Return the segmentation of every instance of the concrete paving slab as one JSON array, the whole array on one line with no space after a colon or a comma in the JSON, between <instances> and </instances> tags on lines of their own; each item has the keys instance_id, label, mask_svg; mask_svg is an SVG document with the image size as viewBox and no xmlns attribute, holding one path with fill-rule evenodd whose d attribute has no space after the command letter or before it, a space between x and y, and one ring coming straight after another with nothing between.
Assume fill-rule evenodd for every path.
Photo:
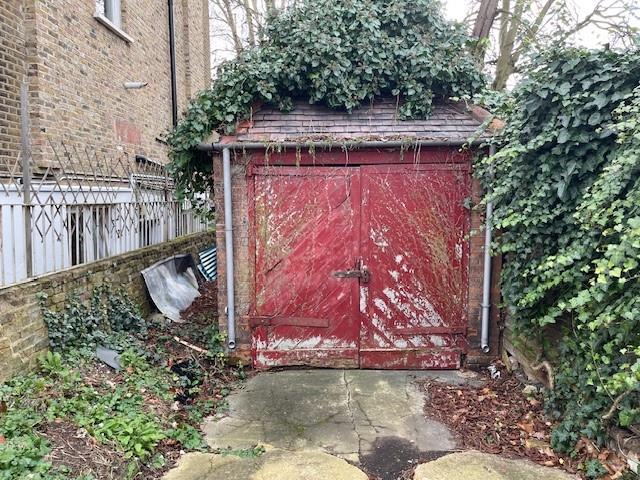
<instances>
[{"instance_id":1,"label":"concrete paving slab","mask_svg":"<svg viewBox=\"0 0 640 480\"><path fill-rule=\"evenodd\" d=\"M493 455L476 452L462 452L444 456L434 461L420 465L415 469L414 480L574 480L578 478L559 470L540 466L524 460L512 460Z\"/></svg>"},{"instance_id":2,"label":"concrete paving slab","mask_svg":"<svg viewBox=\"0 0 640 480\"><path fill-rule=\"evenodd\" d=\"M424 396L416 385L417 380L437 377L452 383L466 383L471 381L457 372L429 372L350 370L290 370L259 374L248 381L245 388L229 396L229 409L221 416L208 419L203 426L208 444L213 448L249 448L261 444L287 450L320 449L354 463L362 463L382 478L395 479L394 475L407 467L407 463L421 459L434 458L434 452L446 453L456 449L455 441L446 427L438 422L426 419L423 414ZM387 458L383 465L377 458Z\"/></svg>"},{"instance_id":3,"label":"concrete paving slab","mask_svg":"<svg viewBox=\"0 0 640 480\"><path fill-rule=\"evenodd\" d=\"M243 458L233 455L225 455L206 453L189 453L180 458L177 467L166 474L163 480L320 480L367 480L367 475L357 468L343 460L320 451L305 450L293 452L273 449L257 457Z\"/></svg>"}]
</instances>

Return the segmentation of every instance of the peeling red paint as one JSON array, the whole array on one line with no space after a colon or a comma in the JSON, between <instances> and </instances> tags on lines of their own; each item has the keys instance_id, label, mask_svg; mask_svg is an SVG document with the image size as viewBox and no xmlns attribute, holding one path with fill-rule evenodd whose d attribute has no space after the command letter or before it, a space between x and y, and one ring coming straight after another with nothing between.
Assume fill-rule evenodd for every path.
<instances>
[{"instance_id":1,"label":"peeling red paint","mask_svg":"<svg viewBox=\"0 0 640 480\"><path fill-rule=\"evenodd\" d=\"M252 349L256 368L289 365L312 365L330 367L393 368L458 368L466 348L467 304L468 280L467 276L469 213L463 204L470 193L470 180L467 163L453 163L336 166L253 166L249 170L252 180L250 190L250 212L254 235L249 242L255 256L255 296L253 310ZM369 282L356 276L363 267L370 272ZM280 163L291 165L291 155L280 155ZM339 279L338 271L350 271Z\"/></svg>"},{"instance_id":2,"label":"peeling red paint","mask_svg":"<svg viewBox=\"0 0 640 480\"><path fill-rule=\"evenodd\" d=\"M359 173L357 169L333 168L259 167L254 170L254 220L256 240L256 277L255 310L256 316L273 318L273 326L259 326L254 329L253 346L256 366L261 367L311 363L312 359L324 359L331 364L336 360L357 365L358 340L360 324L357 312L357 282L336 278L331 274L353 263L358 251L358 222L360 206L352 192L359 190ZM280 321L282 317L326 319L328 327L290 325Z\"/></svg>"},{"instance_id":3,"label":"peeling red paint","mask_svg":"<svg viewBox=\"0 0 640 480\"><path fill-rule=\"evenodd\" d=\"M361 247L364 260L371 272L371 280L366 287L366 299L363 303L360 352L361 366L370 368L459 368L464 346L464 333L467 323L466 311L468 242L465 237L468 231L469 213L464 207L464 199L469 193L470 184L468 172L464 165L434 165L421 165L362 167L362 218Z\"/></svg>"}]
</instances>

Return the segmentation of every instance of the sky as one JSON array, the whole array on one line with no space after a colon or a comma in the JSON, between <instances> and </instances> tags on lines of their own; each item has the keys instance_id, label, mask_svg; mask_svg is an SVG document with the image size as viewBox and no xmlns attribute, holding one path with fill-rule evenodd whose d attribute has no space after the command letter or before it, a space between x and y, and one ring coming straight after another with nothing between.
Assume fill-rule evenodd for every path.
<instances>
[{"instance_id":1,"label":"sky","mask_svg":"<svg viewBox=\"0 0 640 480\"><path fill-rule=\"evenodd\" d=\"M575 40L577 44L590 48L595 48L608 42L609 39L606 33L596 27L587 27L576 35ZM445 15L450 19L456 21L460 21L464 20L470 10L469 6L474 2L470 0L441 0L445 10ZM582 18L592 12L596 5L603 2L603 0L570 0L581 19ZM640 10L640 0L631 0L636 3L637 9ZM605 4L612 4L617 0L604 0ZM640 20L636 22L640 28Z\"/></svg>"},{"instance_id":2,"label":"sky","mask_svg":"<svg viewBox=\"0 0 640 480\"><path fill-rule=\"evenodd\" d=\"M227 35L219 35L225 30L222 25L213 20L211 26L212 30L211 41L213 49L212 54L212 65L218 65L222 59L233 58L232 45ZM596 48L601 46L609 41L609 36L604 32L595 27L587 27L573 37L576 44L590 48ZM470 5L477 2L477 0L440 0L444 7L444 13L450 20L459 21L465 20L470 11ZM572 4L576 12L581 18L590 13L598 2L603 2L609 4L623 0L567 0ZM637 6L637 13L640 14L640 0L625 0L630 3L634 1ZM637 24L640 29L640 21L636 21ZM540 2L543 0L533 0Z\"/></svg>"}]
</instances>

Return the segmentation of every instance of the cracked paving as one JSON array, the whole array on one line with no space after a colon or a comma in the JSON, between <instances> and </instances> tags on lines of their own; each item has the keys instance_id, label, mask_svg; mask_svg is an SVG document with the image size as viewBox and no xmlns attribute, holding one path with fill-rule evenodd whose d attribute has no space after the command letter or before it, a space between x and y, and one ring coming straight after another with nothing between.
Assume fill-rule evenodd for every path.
<instances>
[{"instance_id":1,"label":"cracked paving","mask_svg":"<svg viewBox=\"0 0 640 480\"><path fill-rule=\"evenodd\" d=\"M246 448L260 444L288 450L319 449L358 465L381 448L400 448L405 452L411 451L416 460L427 452L449 452L457 448L449 431L439 422L426 419L423 414L424 397L415 384L415 380L438 377L453 383L467 382L456 372L423 372L356 370L289 370L260 374L248 381L245 388L229 396L229 410L222 415L208 419L204 425L207 441L212 448Z\"/></svg>"},{"instance_id":2,"label":"cracked paving","mask_svg":"<svg viewBox=\"0 0 640 480\"><path fill-rule=\"evenodd\" d=\"M212 448L245 449L260 444L267 450L264 454L249 458L213 453L188 453L180 459L177 466L166 474L163 480L212 480L221 478L231 480L367 480L368 476L383 480L406 478L403 473L418 463L413 480L570 480L574 478L558 471L537 466L524 461L514 461L472 452L454 453L456 446L450 433L442 424L425 419L423 415L424 396L416 385L416 379L435 378L455 384L477 382L471 375L455 371L438 372L351 370L289 370L259 374L248 381L243 389L235 392L229 397L229 410L207 420L203 426L207 441Z\"/></svg>"}]
</instances>

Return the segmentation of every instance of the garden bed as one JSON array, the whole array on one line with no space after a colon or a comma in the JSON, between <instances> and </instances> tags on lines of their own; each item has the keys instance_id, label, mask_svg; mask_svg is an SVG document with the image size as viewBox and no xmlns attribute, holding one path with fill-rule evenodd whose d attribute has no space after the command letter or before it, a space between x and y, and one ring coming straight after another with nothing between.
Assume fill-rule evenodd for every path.
<instances>
[{"instance_id":1,"label":"garden bed","mask_svg":"<svg viewBox=\"0 0 640 480\"><path fill-rule=\"evenodd\" d=\"M157 479L172 467L183 452L208 449L199 427L204 417L225 408L225 398L233 387L244 378L244 371L226 364L222 346L224 338L217 330L215 305L210 304L215 284L205 284L201 296L184 316L184 323L174 323L157 316L145 322L138 318L135 307L124 297L105 296L104 289L94 299L93 306L85 308L71 299L65 312L47 312L50 329L66 347L50 353L41 359L38 371L15 377L0 387L0 479L34 478L50 480L81 479ZM75 315L91 320L97 315L103 315L97 324L110 324L99 338L120 352L121 371L116 371L95 358L95 338L88 334L71 339L64 325L76 325ZM136 328L114 328L122 318L135 319L125 324Z\"/></svg>"},{"instance_id":2,"label":"garden bed","mask_svg":"<svg viewBox=\"0 0 640 480\"><path fill-rule=\"evenodd\" d=\"M512 458L524 458L544 466L560 468L583 478L601 478L607 480L638 478L628 470L626 461L611 450L599 447L587 438L580 439L572 455L559 454L551 448L551 436L554 423L545 415L542 394L536 387L528 386L517 377L502 371L500 378L492 379L489 375L483 376L482 386L444 384L434 380L426 381L424 385L428 400L425 405L425 414L443 423L453 432L460 447Z\"/></svg>"}]
</instances>

